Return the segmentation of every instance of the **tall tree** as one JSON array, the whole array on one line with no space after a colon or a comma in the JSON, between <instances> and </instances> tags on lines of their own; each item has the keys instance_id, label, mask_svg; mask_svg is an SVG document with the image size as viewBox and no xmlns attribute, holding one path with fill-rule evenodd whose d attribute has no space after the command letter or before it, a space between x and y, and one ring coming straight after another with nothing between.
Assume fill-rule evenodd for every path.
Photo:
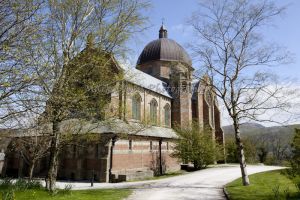
<instances>
[{"instance_id":1,"label":"tall tree","mask_svg":"<svg viewBox=\"0 0 300 200\"><path fill-rule=\"evenodd\" d=\"M55 188L58 164L58 158L62 134L59 127L62 121L70 118L75 113L81 116L88 114L95 119L100 120L98 113L104 109L105 102L96 102L95 100L104 99L97 96L94 91L100 92L104 92L102 96L105 96L105 89L116 80L116 77L110 74L105 67L111 66L114 61L114 56L124 56L126 48L126 43L135 32L143 30L143 24L146 19L143 15L143 10L147 8L148 3L144 1L130 0L59 0L47 0L43 9L44 22L41 26L42 35L39 48L35 48L33 56L35 61L36 71L39 77L37 85L34 89L37 95L37 104L44 106L46 101L46 111L40 119L40 123L48 123L52 124L51 136L50 159L49 169L47 183L48 190L53 191ZM86 47L86 36L91 33ZM98 51L98 57L94 56L95 51Z\"/></svg>"},{"instance_id":2,"label":"tall tree","mask_svg":"<svg viewBox=\"0 0 300 200\"><path fill-rule=\"evenodd\" d=\"M17 1L2 0L0 3L0 28L1 26L0 35L0 123L2 127L16 125L12 121L30 109L30 107L26 107L22 102L28 100L24 94L28 91L30 86L32 85L36 75L32 72L30 56L30 52L35 43L35 37L38 33L38 27L41 21L38 16L38 13L41 7L42 2L38 0L15 0Z\"/></svg>"},{"instance_id":3,"label":"tall tree","mask_svg":"<svg viewBox=\"0 0 300 200\"><path fill-rule=\"evenodd\" d=\"M200 43L194 43L192 46L196 56L201 60L212 83L207 85L213 88L213 90L223 104L231 119L234 127L235 139L236 145L238 150L240 167L242 176L243 185L248 185L250 184L246 168L246 164L244 152L244 146L241 139L240 124L246 119L257 120L269 110L280 109L286 107L286 102L282 98L281 87L277 85L275 76L263 71L263 67L280 63L286 60L287 54L283 52L281 48L273 44L267 44L260 33L261 28L276 16L280 14L285 9L276 7L274 2L267 0L256 2L258 1L243 0L239 1L233 0L212 0L201 3L201 10L195 13L191 19L190 24L193 28Z\"/></svg>"}]
</instances>

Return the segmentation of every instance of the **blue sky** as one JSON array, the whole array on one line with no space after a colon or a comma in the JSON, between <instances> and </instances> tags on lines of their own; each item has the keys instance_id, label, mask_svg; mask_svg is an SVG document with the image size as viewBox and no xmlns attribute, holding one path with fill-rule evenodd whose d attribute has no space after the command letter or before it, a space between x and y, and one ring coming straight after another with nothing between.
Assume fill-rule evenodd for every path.
<instances>
[{"instance_id":1,"label":"blue sky","mask_svg":"<svg viewBox=\"0 0 300 200\"><path fill-rule=\"evenodd\" d=\"M137 38L130 45L134 51L130 59L134 65L140 53L148 42L158 38L158 30L164 17L164 23L168 30L168 37L173 39L184 47L190 42L192 42L193 37L192 29L187 26L186 22L193 12L196 11L199 5L197 0L151 0L152 7L145 15L149 16L149 29L143 33L139 34ZM284 14L274 19L273 23L275 26L269 27L263 31L266 40L276 43L287 48L292 54L294 59L293 63L287 65L274 67L272 70L283 78L294 79L294 83L300 86L300 17L300 0L274 0L280 6L287 5L287 8ZM188 52L189 49L185 48ZM196 68L199 66L193 66Z\"/></svg>"},{"instance_id":2,"label":"blue sky","mask_svg":"<svg viewBox=\"0 0 300 200\"><path fill-rule=\"evenodd\" d=\"M130 45L133 51L129 59L130 59L132 66L135 66L138 57L141 52L147 43L158 38L158 31L162 22L162 18L164 18L164 23L168 31L168 37L175 40L184 47L187 47L187 44L193 41L193 32L186 22L193 12L199 8L198 1L196 0L151 0L152 7L145 15L149 16L149 28L144 33L140 33ZM262 33L268 42L274 42L286 48L290 51L293 58L293 63L274 67L270 69L272 71L283 79L292 82L293 88L300 88L300 11L300 0L273 0L279 6L287 6L287 8L283 14L275 18L273 22L274 26L265 28ZM230 121L223 111L223 125L230 124ZM297 111L298 115L300 111L300 98L296 98ZM194 68L199 68L199 64L194 62ZM300 123L300 119L297 118L293 123ZM185 49L190 53L189 48Z\"/></svg>"}]
</instances>

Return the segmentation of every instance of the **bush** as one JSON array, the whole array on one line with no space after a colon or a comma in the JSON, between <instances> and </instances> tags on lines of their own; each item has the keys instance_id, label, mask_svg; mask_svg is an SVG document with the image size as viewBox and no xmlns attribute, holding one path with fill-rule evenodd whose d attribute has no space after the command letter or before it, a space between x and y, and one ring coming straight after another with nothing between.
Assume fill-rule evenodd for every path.
<instances>
[{"instance_id":1,"label":"bush","mask_svg":"<svg viewBox=\"0 0 300 200\"><path fill-rule=\"evenodd\" d=\"M300 194L300 129L295 129L295 135L292 142L291 147L292 145L292 157L290 161L290 169L289 167L286 171L287 178L288 176L294 183L299 192L299 196Z\"/></svg>"},{"instance_id":2,"label":"bush","mask_svg":"<svg viewBox=\"0 0 300 200\"><path fill-rule=\"evenodd\" d=\"M238 158L238 154L237 149L235 142L233 138L229 138L231 139L226 139L225 147L226 151L226 159L227 163L237 163L239 162Z\"/></svg>"},{"instance_id":3,"label":"bush","mask_svg":"<svg viewBox=\"0 0 300 200\"><path fill-rule=\"evenodd\" d=\"M13 185L15 190L19 190L22 191L27 189L27 181L24 179L18 179Z\"/></svg>"},{"instance_id":4,"label":"bush","mask_svg":"<svg viewBox=\"0 0 300 200\"><path fill-rule=\"evenodd\" d=\"M266 165L275 165L277 163L276 160L276 159L273 155L269 154L266 158L266 159L264 163Z\"/></svg>"},{"instance_id":5,"label":"bush","mask_svg":"<svg viewBox=\"0 0 300 200\"><path fill-rule=\"evenodd\" d=\"M41 183L39 181L35 181L33 180L29 181L24 179L19 179L15 182L12 181L12 179L8 179L8 178L0 181L0 188L3 189L7 189L12 188L16 190L34 189L39 189L43 187Z\"/></svg>"},{"instance_id":6,"label":"bush","mask_svg":"<svg viewBox=\"0 0 300 200\"><path fill-rule=\"evenodd\" d=\"M183 163L187 164L190 162L194 164L194 168L197 169L206 168L208 164L212 164L219 159L224 159L221 156L221 149L220 145L216 144L213 138L210 130L203 130L199 128L194 124L191 128L179 129L176 130L177 134L178 134L179 138L175 143L173 155L174 156L181 159Z\"/></svg>"},{"instance_id":7,"label":"bush","mask_svg":"<svg viewBox=\"0 0 300 200\"><path fill-rule=\"evenodd\" d=\"M72 191L72 185L71 184L67 184L66 186L65 184L65 188L61 190L60 189L58 193L64 195L70 195Z\"/></svg>"},{"instance_id":8,"label":"bush","mask_svg":"<svg viewBox=\"0 0 300 200\"><path fill-rule=\"evenodd\" d=\"M13 185L13 183L11 179L7 178L6 178L0 181L0 188L3 189L8 189L12 187Z\"/></svg>"},{"instance_id":9,"label":"bush","mask_svg":"<svg viewBox=\"0 0 300 200\"><path fill-rule=\"evenodd\" d=\"M296 176L293 180L294 183L300 194L300 176Z\"/></svg>"},{"instance_id":10,"label":"bush","mask_svg":"<svg viewBox=\"0 0 300 200\"><path fill-rule=\"evenodd\" d=\"M43 187L41 183L39 181L29 180L22 179L18 179L13 185L13 188L16 190L20 190L20 191L28 189L41 189Z\"/></svg>"},{"instance_id":11,"label":"bush","mask_svg":"<svg viewBox=\"0 0 300 200\"><path fill-rule=\"evenodd\" d=\"M239 163L238 153L237 148L235 141L236 140L232 137L228 138L226 138L225 148L226 150L226 159L227 163ZM244 138L243 137L242 142L244 146L244 151L247 164L248 163L256 163L258 162L256 154L257 154L257 151L254 142L249 138Z\"/></svg>"},{"instance_id":12,"label":"bush","mask_svg":"<svg viewBox=\"0 0 300 200\"><path fill-rule=\"evenodd\" d=\"M42 189L43 187L41 183L42 182L32 180L31 181L27 181L27 189Z\"/></svg>"}]
</instances>

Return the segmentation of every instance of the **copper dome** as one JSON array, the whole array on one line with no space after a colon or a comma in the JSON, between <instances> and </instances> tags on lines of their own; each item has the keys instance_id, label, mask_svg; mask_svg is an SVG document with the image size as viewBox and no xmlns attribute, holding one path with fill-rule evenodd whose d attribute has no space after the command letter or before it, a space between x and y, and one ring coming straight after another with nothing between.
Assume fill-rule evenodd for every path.
<instances>
[{"instance_id":1,"label":"copper dome","mask_svg":"<svg viewBox=\"0 0 300 200\"><path fill-rule=\"evenodd\" d=\"M178 61L187 64L191 67L192 62L189 56L182 46L181 46L176 42L173 40L167 38L167 31L163 26L160 28L159 35L159 39L152 41L146 45L139 57L136 65L140 65L149 61L161 60L166 61Z\"/></svg>"}]
</instances>

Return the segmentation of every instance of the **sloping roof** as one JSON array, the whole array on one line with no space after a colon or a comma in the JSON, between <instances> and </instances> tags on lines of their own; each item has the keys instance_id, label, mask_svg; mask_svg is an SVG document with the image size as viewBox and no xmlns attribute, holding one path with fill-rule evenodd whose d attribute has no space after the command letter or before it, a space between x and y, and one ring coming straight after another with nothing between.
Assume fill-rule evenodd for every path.
<instances>
[{"instance_id":1,"label":"sloping roof","mask_svg":"<svg viewBox=\"0 0 300 200\"><path fill-rule=\"evenodd\" d=\"M85 121L76 119L64 120L60 125L60 132L66 133L69 132L73 134L95 133L102 134L106 133L121 134L125 134L135 136L141 136L152 137L172 139L178 138L177 134L173 129L169 128L153 126L145 125L141 123L130 122L126 122L122 120L118 119L114 119L105 121L93 122ZM51 124L46 124L42 130L44 134L50 133L52 128ZM27 136L29 136L31 132L27 132Z\"/></svg>"},{"instance_id":2,"label":"sloping roof","mask_svg":"<svg viewBox=\"0 0 300 200\"><path fill-rule=\"evenodd\" d=\"M126 66L121 66L124 70L124 79L129 82L142 87L150 90L160 94L166 97L171 98L172 98L168 91L167 87L167 83L164 82L156 78L137 69L128 67Z\"/></svg>"}]
</instances>

